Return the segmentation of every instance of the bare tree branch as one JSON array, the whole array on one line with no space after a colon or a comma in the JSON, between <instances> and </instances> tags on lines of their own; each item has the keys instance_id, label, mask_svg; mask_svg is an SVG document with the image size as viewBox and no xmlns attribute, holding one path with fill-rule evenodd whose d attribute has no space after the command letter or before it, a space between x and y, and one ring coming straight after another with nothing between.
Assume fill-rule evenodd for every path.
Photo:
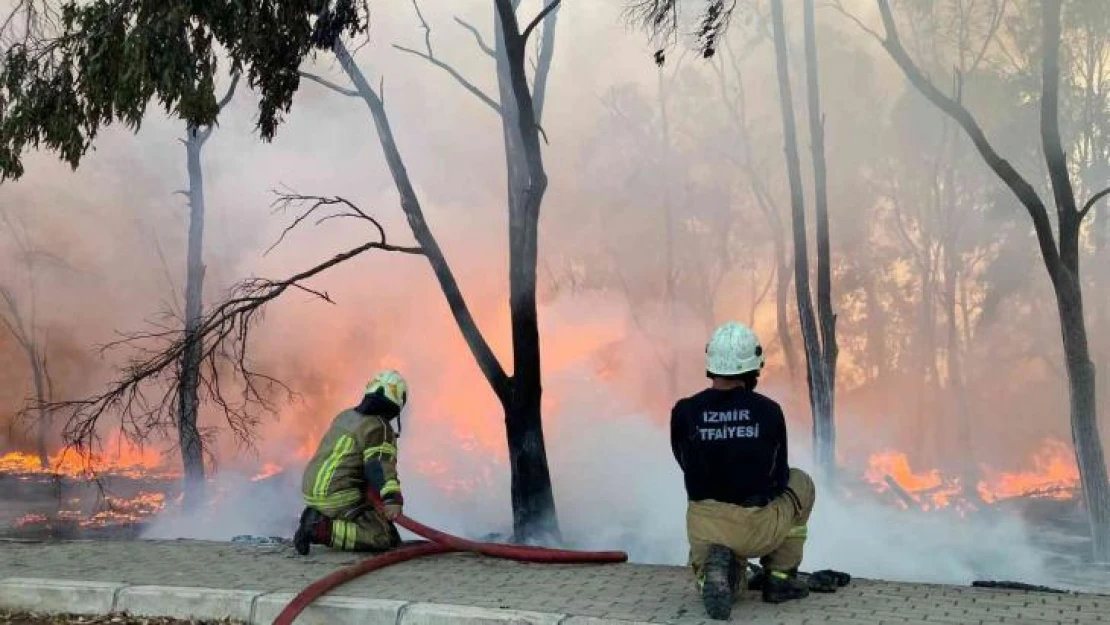
<instances>
[{"instance_id":1,"label":"bare tree branch","mask_svg":"<svg viewBox=\"0 0 1110 625\"><path fill-rule=\"evenodd\" d=\"M989 141L971 113L959 102L941 92L925 75L909 56L901 43L888 0L877 0L886 33L882 43L890 56L899 66L910 81L926 98L961 125L988 165L1004 182L1028 211L1033 221L1040 248L1048 267L1058 266L1059 252L1054 239L1052 226L1046 207L1034 188L1009 162L1000 156Z\"/></svg>"},{"instance_id":2,"label":"bare tree branch","mask_svg":"<svg viewBox=\"0 0 1110 625\"><path fill-rule=\"evenodd\" d=\"M383 101L374 91L341 39L335 43L334 52L341 65L365 102L373 119L382 149L400 197L400 202L416 240L421 246L430 264L458 327L481 370L500 400L508 401L513 383L478 327L460 289L449 264L425 219L420 201L415 192L393 135Z\"/></svg>"},{"instance_id":3,"label":"bare tree branch","mask_svg":"<svg viewBox=\"0 0 1110 625\"><path fill-rule=\"evenodd\" d=\"M532 32L548 14L557 9L561 5L561 0L553 0L530 22L521 34L521 40L522 44L527 41Z\"/></svg>"},{"instance_id":4,"label":"bare tree branch","mask_svg":"<svg viewBox=\"0 0 1110 625\"><path fill-rule=\"evenodd\" d=\"M882 35L866 24L855 15L844 7L841 0L831 0L827 6L833 9L840 14L854 23L863 31L881 43L883 39Z\"/></svg>"},{"instance_id":5,"label":"bare tree branch","mask_svg":"<svg viewBox=\"0 0 1110 625\"><path fill-rule=\"evenodd\" d=\"M501 108L498 102L484 92L471 81L465 77L452 66L436 58L431 43L431 28L419 9L418 0L413 0L413 4L422 27L425 32L425 38L426 52L422 52L396 44L392 46L401 51L414 55L427 61L445 72L452 77L465 89L500 115ZM473 34L478 37L476 29ZM383 99L385 94L380 94Z\"/></svg>"},{"instance_id":6,"label":"bare tree branch","mask_svg":"<svg viewBox=\"0 0 1110 625\"><path fill-rule=\"evenodd\" d=\"M240 72L235 72L232 76L232 81L228 88L228 89L224 96L218 101L218 108L222 111L230 102L233 97L241 77Z\"/></svg>"},{"instance_id":7,"label":"bare tree branch","mask_svg":"<svg viewBox=\"0 0 1110 625\"><path fill-rule=\"evenodd\" d=\"M277 198L274 203L275 212L283 212L297 205L309 204L308 208L298 215L290 225L284 229L277 241L266 250L266 254L273 249L285 239L286 235L321 208L330 208L338 205L345 207L343 211L326 214L317 220L316 225L329 220L339 218L355 218L369 222L375 229L383 246L382 250L407 253L422 254L422 250L417 247L399 247L385 244L386 236L384 228L379 221L369 215L356 205L348 200L338 196L333 197L307 196L294 193L279 193L275 191Z\"/></svg>"},{"instance_id":8,"label":"bare tree branch","mask_svg":"<svg viewBox=\"0 0 1110 625\"><path fill-rule=\"evenodd\" d=\"M416 56L425 60L444 71L451 76L464 88L500 115L501 109L499 104L475 85L459 73L456 69L431 55L400 45L394 43L393 47L398 50Z\"/></svg>"},{"instance_id":9,"label":"bare tree branch","mask_svg":"<svg viewBox=\"0 0 1110 625\"><path fill-rule=\"evenodd\" d=\"M1098 201L1110 194L1110 188L1106 188L1091 196L1080 211L1080 220L1084 219Z\"/></svg>"},{"instance_id":10,"label":"bare tree branch","mask_svg":"<svg viewBox=\"0 0 1110 625\"><path fill-rule=\"evenodd\" d=\"M0 26L0 46L7 48L15 46L31 47L50 38L51 34L57 30L60 23L60 14L53 0L15 0Z\"/></svg>"},{"instance_id":11,"label":"bare tree branch","mask_svg":"<svg viewBox=\"0 0 1110 625\"><path fill-rule=\"evenodd\" d=\"M341 206L353 216L372 222L376 238L285 279L249 278L235 285L224 300L204 314L191 334L181 333L179 324L151 321L152 329L123 335L122 339L103 346L102 351L127 345L138 354L122 369L121 376L100 394L79 400L48 403L45 408L68 414L63 436L68 446L89 453L99 441L98 425L106 415L119 415L120 430L129 440L143 441L153 433L168 431L175 427L181 381L179 367L184 352L200 343L200 386L205 400L215 404L223 413L228 426L237 439L249 445L259 421L252 408L258 406L267 411L274 410L268 395L276 388L292 395L291 390L278 380L254 369L248 356L251 331L266 305L290 290L301 291L331 303L330 295L304 284L310 279L371 249L421 255L422 248L389 244L380 224L352 203L339 198L285 194L278 199L281 206L310 205L305 216L322 207ZM230 397L225 374L229 371L238 388L239 400Z\"/></svg>"},{"instance_id":12,"label":"bare tree branch","mask_svg":"<svg viewBox=\"0 0 1110 625\"><path fill-rule=\"evenodd\" d=\"M0 285L0 299L3 299L9 311L10 315L0 315L0 320L8 329L11 334L21 346L26 350L31 350L30 338L24 326L23 320L12 294L6 287Z\"/></svg>"},{"instance_id":13,"label":"bare tree branch","mask_svg":"<svg viewBox=\"0 0 1110 625\"><path fill-rule=\"evenodd\" d=\"M422 27L425 32L425 42L429 57L434 55L431 42L431 28L420 10L418 0L412 0L413 7L421 23Z\"/></svg>"},{"instance_id":14,"label":"bare tree branch","mask_svg":"<svg viewBox=\"0 0 1110 625\"><path fill-rule=\"evenodd\" d=\"M493 59L496 55L494 50L484 39L484 38L480 32L476 27L456 16L454 19L457 23L472 34L475 39L478 47L486 54Z\"/></svg>"},{"instance_id":15,"label":"bare tree branch","mask_svg":"<svg viewBox=\"0 0 1110 625\"><path fill-rule=\"evenodd\" d=\"M547 16L544 25L543 33L539 43L539 50L534 68L533 91L533 102L537 124L541 123L545 102L555 43L555 32L559 11L551 11ZM545 143L549 142L546 135L541 126L540 130Z\"/></svg>"},{"instance_id":16,"label":"bare tree branch","mask_svg":"<svg viewBox=\"0 0 1110 625\"><path fill-rule=\"evenodd\" d=\"M319 84L347 97L359 97L358 92L352 89L342 87L335 83L316 75L300 70L299 75Z\"/></svg>"}]
</instances>

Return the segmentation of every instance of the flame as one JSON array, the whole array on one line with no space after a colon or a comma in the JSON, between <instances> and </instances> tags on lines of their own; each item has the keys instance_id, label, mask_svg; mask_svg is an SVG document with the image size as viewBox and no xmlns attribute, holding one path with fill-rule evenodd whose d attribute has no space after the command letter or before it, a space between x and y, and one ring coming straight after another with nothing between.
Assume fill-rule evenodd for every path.
<instances>
[{"instance_id":1,"label":"flame","mask_svg":"<svg viewBox=\"0 0 1110 625\"><path fill-rule=\"evenodd\" d=\"M1047 497L1059 499L1069 499L1075 495L1079 479L1079 474L1071 447L1065 443L1054 439L1046 439L1031 459L1032 469L1012 472L1004 472L981 466L981 472L987 477L976 484L976 494L986 504L1014 497ZM974 507L959 478L946 476L936 469L915 472L906 453L892 450L886 450L870 455L864 478L880 492L893 492L892 482L924 510L954 507L960 511ZM903 508L910 505L901 493L896 493Z\"/></svg>"},{"instance_id":2,"label":"flame","mask_svg":"<svg viewBox=\"0 0 1110 625\"><path fill-rule=\"evenodd\" d=\"M94 474L122 476L136 478L172 478L180 475L180 470L169 467L161 454L152 448L134 445L123 439L116 439L107 445L108 454L96 454L71 450L63 450L50 456L44 469L38 456L22 452L13 452L0 456L0 472L20 474L50 474L71 477L87 477Z\"/></svg>"},{"instance_id":3,"label":"flame","mask_svg":"<svg viewBox=\"0 0 1110 625\"><path fill-rule=\"evenodd\" d=\"M1004 472L995 474L988 480L981 481L978 485L980 495L986 502L994 502L1003 499L1022 496L1039 496L1060 499L1068 499L1073 496L1080 478L1073 451L1069 445L1059 440L1047 439L1032 457L1033 471Z\"/></svg>"},{"instance_id":4,"label":"flame","mask_svg":"<svg viewBox=\"0 0 1110 625\"><path fill-rule=\"evenodd\" d=\"M286 469L285 468L275 463L267 462L261 468L258 473L251 478L251 481L257 482L282 472Z\"/></svg>"},{"instance_id":5,"label":"flame","mask_svg":"<svg viewBox=\"0 0 1110 625\"><path fill-rule=\"evenodd\" d=\"M872 455L869 459L869 465L863 477L876 486L880 493L894 490L888 480L892 480L903 491L911 497L924 510L944 508L951 506L955 497L962 493L963 489L958 480L945 478L939 471L934 469L923 473L913 472L908 456L904 453L895 451L883 451ZM908 501L900 500L903 507L909 507Z\"/></svg>"},{"instance_id":6,"label":"flame","mask_svg":"<svg viewBox=\"0 0 1110 625\"><path fill-rule=\"evenodd\" d=\"M81 525L88 527L100 527L125 523L132 523L139 522L156 514L164 508L166 496L162 493L146 492L128 499L113 497L107 497L107 508L81 520Z\"/></svg>"}]
</instances>

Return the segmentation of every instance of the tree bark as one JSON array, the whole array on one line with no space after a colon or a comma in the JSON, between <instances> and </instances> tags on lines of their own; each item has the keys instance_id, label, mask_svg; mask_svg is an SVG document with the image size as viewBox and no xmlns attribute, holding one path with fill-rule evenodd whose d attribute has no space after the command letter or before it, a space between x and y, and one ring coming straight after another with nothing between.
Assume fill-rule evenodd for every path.
<instances>
[{"instance_id":1,"label":"tree bark","mask_svg":"<svg viewBox=\"0 0 1110 625\"><path fill-rule=\"evenodd\" d=\"M185 292L185 327L186 345L180 362L180 384L178 402L178 432L184 472L184 489L183 506L187 509L201 505L204 496L205 482L204 449L198 425L200 371L202 356L202 344L197 335L202 313L203 282L205 270L203 262L203 245L205 205L201 152L206 136L204 132L191 124L187 129L186 147L189 182L188 198L190 207L187 252L187 272Z\"/></svg>"},{"instance_id":2,"label":"tree bark","mask_svg":"<svg viewBox=\"0 0 1110 625\"><path fill-rule=\"evenodd\" d=\"M1049 270L1056 294L1062 330L1071 401L1071 417L1072 433L1091 526L1094 554L1099 560L1110 560L1110 489L1097 416L1097 374L1090 356L1083 303L1080 273L1080 240L1082 217L1077 205L1059 129L1058 110L1060 72L1059 61L1062 0L1043 0L1043 42L1041 124L1042 143L1056 203L1059 222L1059 259Z\"/></svg>"},{"instance_id":3,"label":"tree bark","mask_svg":"<svg viewBox=\"0 0 1110 625\"><path fill-rule=\"evenodd\" d=\"M804 198L790 78L784 15L782 0L772 0L773 33L784 136L784 145L790 190L794 247L795 289L807 368L807 379L813 423L814 448L818 469L823 472L830 470L825 417L827 413L828 387L809 280L808 246Z\"/></svg>"},{"instance_id":4,"label":"tree bark","mask_svg":"<svg viewBox=\"0 0 1110 625\"><path fill-rule=\"evenodd\" d=\"M382 102L340 40L333 50L359 96L368 106L379 136L380 143L401 200L402 208L416 239L427 256L457 324L479 366L503 408L510 456L511 492L515 537L518 541L558 539L559 532L542 427L541 403L542 395L536 288L539 213L547 182L543 167L535 105L524 74L524 45L534 23L521 34L511 3L497 0L497 59L501 104L500 109L506 153L510 259L510 303L514 364L514 373L510 379L476 325L450 267L426 221L397 146ZM549 43L540 57L551 61ZM551 9L541 15L553 20Z\"/></svg>"},{"instance_id":5,"label":"tree bark","mask_svg":"<svg viewBox=\"0 0 1110 625\"><path fill-rule=\"evenodd\" d=\"M829 480L834 479L836 466L835 393L836 367L839 353L836 337L836 318L832 304L830 244L823 114L820 103L818 60L814 11L814 0L805 0L803 5L808 107L814 180L814 193L816 228L817 274L817 305L820 330L821 384L814 403L819 408L815 412L817 463Z\"/></svg>"},{"instance_id":6,"label":"tree bark","mask_svg":"<svg viewBox=\"0 0 1110 625\"><path fill-rule=\"evenodd\" d=\"M535 105L525 72L525 46L527 30L522 33L511 0L496 0L498 40L497 54L499 86L502 97L502 120L508 166L510 225L510 302L514 363L512 399L506 411L506 428L509 440L514 528L517 541L560 538L542 426L541 405L542 394L541 361L536 298L539 216L548 181L543 163ZM547 7L558 6L557 0Z\"/></svg>"}]
</instances>

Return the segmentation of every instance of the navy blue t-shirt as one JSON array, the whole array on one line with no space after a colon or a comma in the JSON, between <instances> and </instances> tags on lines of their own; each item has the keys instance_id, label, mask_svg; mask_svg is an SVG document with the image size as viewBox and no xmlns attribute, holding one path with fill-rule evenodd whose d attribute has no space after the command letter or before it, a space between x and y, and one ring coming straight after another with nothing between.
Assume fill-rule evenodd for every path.
<instances>
[{"instance_id":1,"label":"navy blue t-shirt","mask_svg":"<svg viewBox=\"0 0 1110 625\"><path fill-rule=\"evenodd\" d=\"M783 413L778 403L756 392L741 388L727 390L708 389L677 402L671 413L671 444L673 453L684 474L686 491L689 501L712 500L741 505L762 497L771 499L785 491L789 473L787 461L787 435Z\"/></svg>"}]
</instances>

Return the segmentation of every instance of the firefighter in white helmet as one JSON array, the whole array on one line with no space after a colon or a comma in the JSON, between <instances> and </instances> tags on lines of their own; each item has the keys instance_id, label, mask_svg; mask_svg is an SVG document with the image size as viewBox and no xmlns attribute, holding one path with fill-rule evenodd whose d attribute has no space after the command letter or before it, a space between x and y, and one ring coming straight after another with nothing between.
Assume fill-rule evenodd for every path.
<instances>
[{"instance_id":1,"label":"firefighter in white helmet","mask_svg":"<svg viewBox=\"0 0 1110 625\"><path fill-rule=\"evenodd\" d=\"M709 617L726 620L745 577L748 558L760 558L766 574L762 587L763 601L777 603L807 596L810 589L797 575L802 558L807 522L815 501L815 486L809 475L788 465L786 425L780 405L754 390L765 362L761 344L751 329L741 323L729 322L717 328L706 346L706 372L712 387L676 402L671 415L671 442L674 455L683 472L688 499L687 524L691 565Z\"/></svg>"},{"instance_id":2,"label":"firefighter in white helmet","mask_svg":"<svg viewBox=\"0 0 1110 625\"><path fill-rule=\"evenodd\" d=\"M399 535L392 521L402 512L403 499L397 471L397 441L401 427L400 416L408 397L408 387L404 378L395 370L388 369L380 372L368 383L360 404L337 415L321 441L315 454L306 466L302 482L302 492L305 505L294 539L295 550L307 556L311 544L320 544L347 551L384 551L400 545ZM378 493L385 504L386 515L382 515L368 502L365 494L368 487Z\"/></svg>"}]
</instances>

